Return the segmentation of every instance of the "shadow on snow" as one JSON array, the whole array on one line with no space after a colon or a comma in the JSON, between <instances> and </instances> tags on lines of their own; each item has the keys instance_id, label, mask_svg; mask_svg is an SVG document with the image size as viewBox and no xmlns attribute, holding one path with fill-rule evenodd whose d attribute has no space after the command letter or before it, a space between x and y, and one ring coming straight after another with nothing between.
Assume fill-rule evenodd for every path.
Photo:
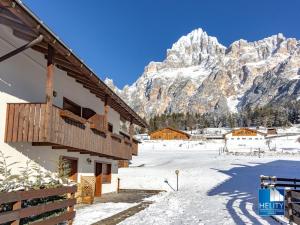
<instances>
[{"instance_id":1,"label":"shadow on snow","mask_svg":"<svg viewBox=\"0 0 300 225\"><path fill-rule=\"evenodd\" d=\"M260 182L259 175L268 175L280 177L285 177L294 178L299 176L300 161L278 160L267 163L253 163L246 165L234 164L235 167L228 170L216 170L229 176L229 178L222 183L210 190L208 193L209 196L215 196L220 195L229 197L226 207L232 218L236 224L245 224L244 218L246 217L251 223L258 225L262 223L257 219L258 213L257 207L258 203L258 191L260 187ZM257 215L252 214L248 211L247 206L252 208L253 212ZM260 217L267 221L272 222L271 218L265 217Z\"/></svg>"}]
</instances>

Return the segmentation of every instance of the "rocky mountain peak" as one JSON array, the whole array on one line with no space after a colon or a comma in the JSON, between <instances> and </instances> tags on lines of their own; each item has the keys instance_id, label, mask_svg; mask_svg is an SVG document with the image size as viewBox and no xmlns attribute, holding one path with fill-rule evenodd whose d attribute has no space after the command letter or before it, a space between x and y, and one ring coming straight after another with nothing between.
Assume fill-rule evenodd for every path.
<instances>
[{"instance_id":1,"label":"rocky mountain peak","mask_svg":"<svg viewBox=\"0 0 300 225\"><path fill-rule=\"evenodd\" d=\"M262 106L269 103L276 104L283 104L285 100L300 99L300 41L293 38L287 38L281 33L256 41L251 42L242 39L234 42L227 48L218 42L217 38L209 36L206 32L199 28L182 37L167 50L166 59L161 62L150 62L145 68L144 72L134 84L126 87L122 90L117 89L113 84L112 80L107 79L105 82L114 90L135 110L142 116L150 117L156 114L178 112L201 113L214 112L220 114L231 112L237 112L247 106Z\"/></svg>"},{"instance_id":2,"label":"rocky mountain peak","mask_svg":"<svg viewBox=\"0 0 300 225\"><path fill-rule=\"evenodd\" d=\"M218 42L217 38L208 36L206 32L200 28L191 32L185 36L182 36L177 42L172 45L172 48L167 50L167 56L164 62L169 67L177 68L184 67L199 65L202 63L204 64L210 61L214 58L218 58L219 56L224 55L226 48Z\"/></svg>"}]
</instances>

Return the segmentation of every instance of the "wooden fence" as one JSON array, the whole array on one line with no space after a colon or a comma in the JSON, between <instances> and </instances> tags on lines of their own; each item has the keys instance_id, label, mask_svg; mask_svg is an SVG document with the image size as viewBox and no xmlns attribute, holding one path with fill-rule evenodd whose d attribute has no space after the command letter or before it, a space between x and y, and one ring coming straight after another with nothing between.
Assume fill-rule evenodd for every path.
<instances>
[{"instance_id":1,"label":"wooden fence","mask_svg":"<svg viewBox=\"0 0 300 225\"><path fill-rule=\"evenodd\" d=\"M260 177L261 183L261 188L274 188L278 187L285 188L285 217L289 219L289 222L292 222L296 224L300 225L300 179L292 178L280 178L273 176L262 176Z\"/></svg>"},{"instance_id":2,"label":"wooden fence","mask_svg":"<svg viewBox=\"0 0 300 225\"><path fill-rule=\"evenodd\" d=\"M299 225L300 223L300 191L294 190L286 190L285 197L285 217L287 217L291 223L292 222L293 222Z\"/></svg>"},{"instance_id":3,"label":"wooden fence","mask_svg":"<svg viewBox=\"0 0 300 225\"><path fill-rule=\"evenodd\" d=\"M0 213L0 224L9 224L18 225L20 222L20 220L36 216L57 210L66 210L56 215L52 215L51 217L42 219L28 223L31 225L50 225L57 224L63 222L68 222L69 225L73 223L73 219L75 216L74 205L76 204L75 193L77 189L76 185L71 187L64 187L44 189L24 191L20 191L7 193L0 193L0 206L2 205L11 204L12 206L11 210ZM45 198L53 196L62 196L67 194L66 198L54 201L37 204L30 206L24 207L26 201Z\"/></svg>"}]
</instances>

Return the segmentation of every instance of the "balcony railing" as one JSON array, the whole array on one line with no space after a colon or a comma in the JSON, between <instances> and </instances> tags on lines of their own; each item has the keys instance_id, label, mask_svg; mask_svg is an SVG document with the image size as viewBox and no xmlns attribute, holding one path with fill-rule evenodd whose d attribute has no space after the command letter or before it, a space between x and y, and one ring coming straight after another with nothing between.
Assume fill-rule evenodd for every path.
<instances>
[{"instance_id":1,"label":"balcony railing","mask_svg":"<svg viewBox=\"0 0 300 225\"><path fill-rule=\"evenodd\" d=\"M35 144L52 146L54 148L61 148L80 152L82 151L101 156L114 158L117 159L131 159L134 145L121 136L106 132L105 120L103 115L96 115L88 120L79 117L68 111L63 110L55 106L52 107L51 120L51 125L46 119L46 104L42 103L9 103L7 107L7 114L6 125L5 142L31 142Z\"/></svg>"}]
</instances>

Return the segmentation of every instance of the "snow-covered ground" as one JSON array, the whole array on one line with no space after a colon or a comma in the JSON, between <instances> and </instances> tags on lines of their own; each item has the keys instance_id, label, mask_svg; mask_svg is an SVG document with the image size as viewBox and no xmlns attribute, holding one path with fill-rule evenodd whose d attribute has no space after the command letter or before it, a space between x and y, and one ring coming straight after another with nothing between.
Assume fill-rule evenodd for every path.
<instances>
[{"instance_id":1,"label":"snow-covered ground","mask_svg":"<svg viewBox=\"0 0 300 225\"><path fill-rule=\"evenodd\" d=\"M89 225L97 222L101 220L116 214L127 209L136 205L135 203L98 203L92 205L81 208L76 210L76 216L73 224L76 225Z\"/></svg>"},{"instance_id":2,"label":"snow-covered ground","mask_svg":"<svg viewBox=\"0 0 300 225\"><path fill-rule=\"evenodd\" d=\"M129 168L123 168L119 170L119 176L121 179L121 188L134 188L157 189L168 191L150 199L156 202L146 209L122 222L122 225L157 224L164 225L170 224L174 225L227 224L278 224L273 219L266 217L264 218L257 215L257 198L259 186L259 177L261 174L266 175L272 175L286 177L299 177L298 167L300 169L300 155L282 155L264 156L260 158L256 156L247 156L219 155L219 150L223 145L222 141L197 142L167 141L162 142L148 141L140 145L139 156L133 158L132 163ZM176 177L175 172L176 168L180 171L179 176L179 192L171 190L176 188ZM167 180L171 187L164 181Z\"/></svg>"}]
</instances>

